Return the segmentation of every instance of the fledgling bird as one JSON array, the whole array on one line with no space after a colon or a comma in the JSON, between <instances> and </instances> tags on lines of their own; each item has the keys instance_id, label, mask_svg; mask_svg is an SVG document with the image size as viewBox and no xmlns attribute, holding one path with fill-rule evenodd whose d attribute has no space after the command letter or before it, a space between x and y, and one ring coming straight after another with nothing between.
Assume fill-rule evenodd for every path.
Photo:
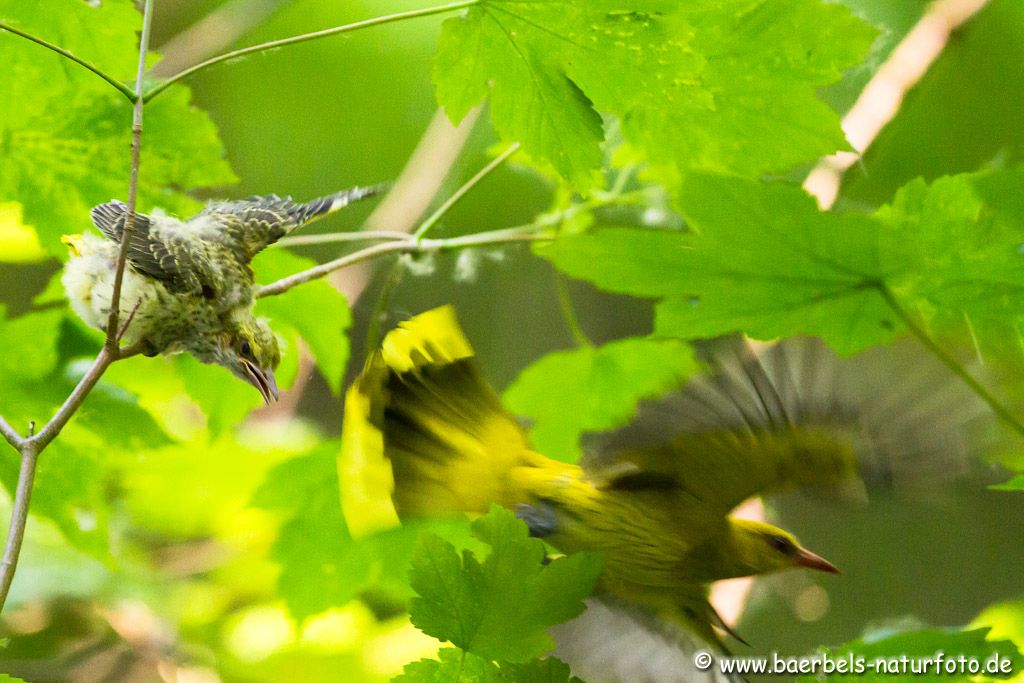
<instances>
[{"instance_id":1,"label":"fledgling bird","mask_svg":"<svg viewBox=\"0 0 1024 683\"><path fill-rule=\"evenodd\" d=\"M679 624L722 652L727 652L724 635L734 635L708 602L708 585L716 580L803 568L836 573L835 566L800 545L792 534L771 524L735 518L730 512L749 497L791 488L839 487L862 478L863 452L872 452L894 470L910 471L918 442L937 447L924 457L939 461L941 470L952 471L962 457L952 437L961 426L948 410L926 409L918 401L876 417L890 426L874 428L846 397L858 383L853 376L828 370L841 361L816 344L798 359L758 356L740 343L733 362L681 392L683 413L674 424L662 422L656 441L637 433L618 440L608 452L589 454L580 465L560 462L533 451L526 435L481 374L450 306L417 315L389 333L347 394L341 468L344 484L357 492L369 488L347 482L356 471L386 487L400 519L461 512L484 513L493 502L515 510L532 532L562 552L597 551L605 559L596 597L617 608L624 606L647 615L646 621ZM884 403L877 389L863 399ZM821 382L839 380L830 390ZM345 494L359 505L366 500Z\"/></svg>"},{"instance_id":2,"label":"fledgling bird","mask_svg":"<svg viewBox=\"0 0 1024 683\"><path fill-rule=\"evenodd\" d=\"M132 318L123 338L127 344L143 343L147 355L188 352L204 363L218 364L255 387L268 404L278 396L274 373L281 358L277 340L267 322L253 314L256 286L250 263L259 251L307 223L381 191L383 186L352 188L301 204L275 195L212 203L186 222L160 213L136 214L123 280L119 316L122 322ZM90 217L104 237L93 234L66 236L62 239L72 253L61 280L74 311L90 326L105 331L111 304L116 262L128 207L117 200L94 207Z\"/></svg>"}]
</instances>

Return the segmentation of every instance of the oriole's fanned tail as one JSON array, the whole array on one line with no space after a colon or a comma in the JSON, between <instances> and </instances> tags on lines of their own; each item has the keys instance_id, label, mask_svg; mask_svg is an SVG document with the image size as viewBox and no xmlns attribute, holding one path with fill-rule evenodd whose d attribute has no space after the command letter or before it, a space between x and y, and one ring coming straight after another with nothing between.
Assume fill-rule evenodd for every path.
<instances>
[{"instance_id":1,"label":"oriole's fanned tail","mask_svg":"<svg viewBox=\"0 0 1024 683\"><path fill-rule=\"evenodd\" d=\"M385 337L381 350L372 357L346 400L346 433L343 437L342 481L355 474L365 479L366 471L380 483L380 467L389 465L393 477L390 487L395 510L401 518L462 512L486 512L492 502L510 506L518 502L508 474L530 455L525 434L515 419L504 410L497 394L484 379L472 358L474 352L462 333L452 308L447 306L423 313L402 324ZM363 474L354 464L361 461ZM362 488L357 482L349 488Z\"/></svg>"}]
</instances>

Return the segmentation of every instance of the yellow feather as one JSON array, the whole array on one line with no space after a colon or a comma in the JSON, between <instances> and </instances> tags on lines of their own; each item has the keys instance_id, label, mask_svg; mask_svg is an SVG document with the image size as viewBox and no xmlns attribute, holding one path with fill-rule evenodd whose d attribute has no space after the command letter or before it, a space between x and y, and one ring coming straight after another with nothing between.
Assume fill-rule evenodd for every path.
<instances>
[{"instance_id":1,"label":"yellow feather","mask_svg":"<svg viewBox=\"0 0 1024 683\"><path fill-rule=\"evenodd\" d=\"M82 249L83 237L80 233L75 235L63 235L61 238L61 243L65 245L73 256L78 257L82 255Z\"/></svg>"}]
</instances>

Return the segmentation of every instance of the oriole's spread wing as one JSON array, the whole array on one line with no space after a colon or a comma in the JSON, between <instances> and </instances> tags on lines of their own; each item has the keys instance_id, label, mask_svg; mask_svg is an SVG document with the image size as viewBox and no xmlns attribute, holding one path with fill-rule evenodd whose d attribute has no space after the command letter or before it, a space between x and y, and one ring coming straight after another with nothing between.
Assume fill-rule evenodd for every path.
<instances>
[{"instance_id":1,"label":"oriole's spread wing","mask_svg":"<svg viewBox=\"0 0 1024 683\"><path fill-rule=\"evenodd\" d=\"M967 424L980 414L980 403L936 363L932 363L916 349L881 348L850 359L837 358L817 339L789 339L758 354L740 338L730 338L709 348L714 372L666 399L644 406L634 423L609 438L586 465L611 488L676 487L691 497L726 512L749 496L790 488L837 486L862 492L864 483L898 486L901 490L930 489L938 482L964 472L969 460Z\"/></svg>"},{"instance_id":2,"label":"oriole's spread wing","mask_svg":"<svg viewBox=\"0 0 1024 683\"><path fill-rule=\"evenodd\" d=\"M189 240L182 234L159 230L153 219L146 215L136 213L134 220L134 226L127 253L128 261L136 271L162 282L171 292L189 292L211 298L215 295L215 284L210 276L209 255L201 245ZM92 208L91 218L98 229L107 237L117 243L121 242L127 214L127 205L116 200Z\"/></svg>"},{"instance_id":3,"label":"oriole's spread wing","mask_svg":"<svg viewBox=\"0 0 1024 683\"><path fill-rule=\"evenodd\" d=\"M624 451L618 454L618 462L636 468L608 479L605 487L614 490L639 490L654 487L661 489L676 488L681 499L707 514L723 515L751 496L793 488L838 485L855 479L857 472L854 451L850 440L824 430L808 429L793 429L788 431L758 432L743 430L697 432L680 434L663 444Z\"/></svg>"}]
</instances>

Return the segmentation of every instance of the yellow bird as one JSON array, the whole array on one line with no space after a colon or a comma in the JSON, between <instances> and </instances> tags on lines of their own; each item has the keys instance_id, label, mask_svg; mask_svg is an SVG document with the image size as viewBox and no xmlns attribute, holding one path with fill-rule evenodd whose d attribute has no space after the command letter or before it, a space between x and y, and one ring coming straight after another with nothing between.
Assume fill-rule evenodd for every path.
<instances>
[{"instance_id":1,"label":"yellow bird","mask_svg":"<svg viewBox=\"0 0 1024 683\"><path fill-rule=\"evenodd\" d=\"M347 515L357 517L355 508L376 501L370 488L387 488L399 519L455 513L484 513L493 502L517 511L533 533L563 553L594 550L605 558L597 594L685 626L724 653L723 632L732 634L707 601L709 582L798 568L838 572L832 564L800 545L793 535L773 525L731 517L730 512L748 497L800 486L837 486L859 479L854 437L835 422L850 423L848 411L826 401L816 411L810 401L785 397L794 392L788 381L772 380L753 354L744 357L744 381L724 372L689 390L689 430L655 444L628 447L579 465L560 462L533 451L524 431L480 373L451 306L417 315L389 333L347 395L341 474ZM753 399L759 412L742 404ZM875 433L874 442L887 440Z\"/></svg>"}]
</instances>

